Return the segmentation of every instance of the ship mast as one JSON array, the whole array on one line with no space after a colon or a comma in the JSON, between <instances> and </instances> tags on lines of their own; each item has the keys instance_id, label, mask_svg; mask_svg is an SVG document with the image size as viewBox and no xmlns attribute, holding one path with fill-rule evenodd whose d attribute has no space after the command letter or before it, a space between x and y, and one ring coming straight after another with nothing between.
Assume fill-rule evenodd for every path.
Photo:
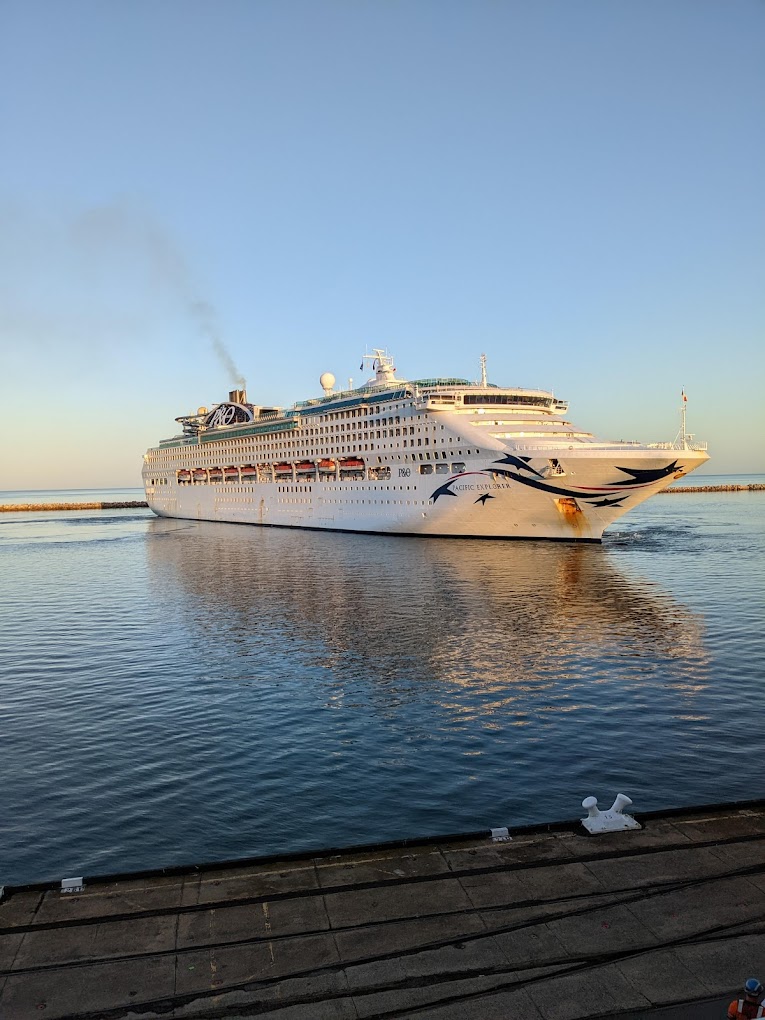
<instances>
[{"instance_id":1,"label":"ship mast","mask_svg":"<svg viewBox=\"0 0 765 1020\"><path fill-rule=\"evenodd\" d=\"M487 380L486 361L486 356L483 352L480 356L481 372L481 386L485 388L488 384Z\"/></svg>"},{"instance_id":2,"label":"ship mast","mask_svg":"<svg viewBox=\"0 0 765 1020\"><path fill-rule=\"evenodd\" d=\"M683 388L682 392L681 415L681 428L680 437L683 451L688 449L688 437L686 431L686 411L687 397Z\"/></svg>"}]
</instances>

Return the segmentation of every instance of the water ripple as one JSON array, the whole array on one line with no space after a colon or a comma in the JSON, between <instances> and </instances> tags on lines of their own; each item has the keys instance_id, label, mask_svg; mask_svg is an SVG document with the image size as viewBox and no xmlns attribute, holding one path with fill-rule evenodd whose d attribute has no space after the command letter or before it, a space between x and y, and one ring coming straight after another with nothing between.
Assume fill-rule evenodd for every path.
<instances>
[{"instance_id":1,"label":"water ripple","mask_svg":"<svg viewBox=\"0 0 765 1020\"><path fill-rule=\"evenodd\" d=\"M0 526L4 586L0 590L0 717L3 739L0 773L5 805L0 830L1 883L147 867L571 817L588 792L607 798L623 787L641 809L760 795L765 730L757 726L741 747L742 704L749 719L763 717L765 530L760 502L707 494L654 500L620 525L601 547L386 538L164 521L136 512L11 515Z\"/></svg>"}]
</instances>

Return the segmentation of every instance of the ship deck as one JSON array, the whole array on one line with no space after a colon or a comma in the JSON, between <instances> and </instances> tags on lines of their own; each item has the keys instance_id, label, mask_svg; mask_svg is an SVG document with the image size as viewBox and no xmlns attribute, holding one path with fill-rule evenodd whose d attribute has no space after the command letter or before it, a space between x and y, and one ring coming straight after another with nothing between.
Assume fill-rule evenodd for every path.
<instances>
[{"instance_id":1,"label":"ship deck","mask_svg":"<svg viewBox=\"0 0 765 1020\"><path fill-rule=\"evenodd\" d=\"M566 1020L623 1013L641 1017L657 1007L733 996L748 975L762 975L765 958L765 802L641 816L644 829L590 838L576 823L516 830L510 842L493 842L488 834L354 850L88 880L81 892L63 893L51 884L7 890L0 904L0 1015L8 1020L32 1017L258 1017L276 1020L419 1018L423 1020L460 1020L522 1017L527 1020Z\"/></svg>"}]
</instances>

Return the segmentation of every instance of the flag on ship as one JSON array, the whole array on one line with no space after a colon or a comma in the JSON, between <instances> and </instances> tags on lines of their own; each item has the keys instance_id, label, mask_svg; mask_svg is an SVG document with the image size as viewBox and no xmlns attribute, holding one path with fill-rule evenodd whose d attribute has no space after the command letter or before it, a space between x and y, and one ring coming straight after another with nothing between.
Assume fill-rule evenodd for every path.
<instances>
[{"instance_id":1,"label":"flag on ship","mask_svg":"<svg viewBox=\"0 0 765 1020\"><path fill-rule=\"evenodd\" d=\"M683 402L687 402L687 397L685 393L684 388L682 391L682 398Z\"/></svg>"}]
</instances>

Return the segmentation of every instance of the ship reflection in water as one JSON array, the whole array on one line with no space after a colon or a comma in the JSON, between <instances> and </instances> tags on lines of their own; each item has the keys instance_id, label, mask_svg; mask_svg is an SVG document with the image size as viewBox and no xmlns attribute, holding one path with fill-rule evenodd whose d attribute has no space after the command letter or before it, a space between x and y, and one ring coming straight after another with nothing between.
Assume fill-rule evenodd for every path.
<instances>
[{"instance_id":1,"label":"ship reflection in water","mask_svg":"<svg viewBox=\"0 0 765 1020\"><path fill-rule=\"evenodd\" d=\"M762 599L765 540L758 502L736 509L712 494L700 509L678 520L675 500L656 501L602 546L337 534L85 512L3 523L5 600L0 597L2 716L6 753L0 760L0 783L6 798L2 879L10 884L465 831L575 817L589 793L609 803L617 791L629 794L638 810L750 798L760 786L762 731L741 738L742 719L755 717L762 700Z\"/></svg>"},{"instance_id":2,"label":"ship reflection in water","mask_svg":"<svg viewBox=\"0 0 765 1020\"><path fill-rule=\"evenodd\" d=\"M178 622L205 679L210 680L210 648L229 679L259 684L304 678L305 683L320 681L327 707L368 707L387 716L412 702L430 703L432 728L459 728L480 719L486 727L536 727L535 739L543 738L552 715L582 713L577 724L584 728L610 712L644 712L643 726L656 726L659 714L701 719L693 699L705 689L709 663L700 619L655 585L622 572L605 548L564 544L512 543L327 534L160 520L152 522L148 553L157 593L180 586L190 597Z\"/></svg>"}]
</instances>

